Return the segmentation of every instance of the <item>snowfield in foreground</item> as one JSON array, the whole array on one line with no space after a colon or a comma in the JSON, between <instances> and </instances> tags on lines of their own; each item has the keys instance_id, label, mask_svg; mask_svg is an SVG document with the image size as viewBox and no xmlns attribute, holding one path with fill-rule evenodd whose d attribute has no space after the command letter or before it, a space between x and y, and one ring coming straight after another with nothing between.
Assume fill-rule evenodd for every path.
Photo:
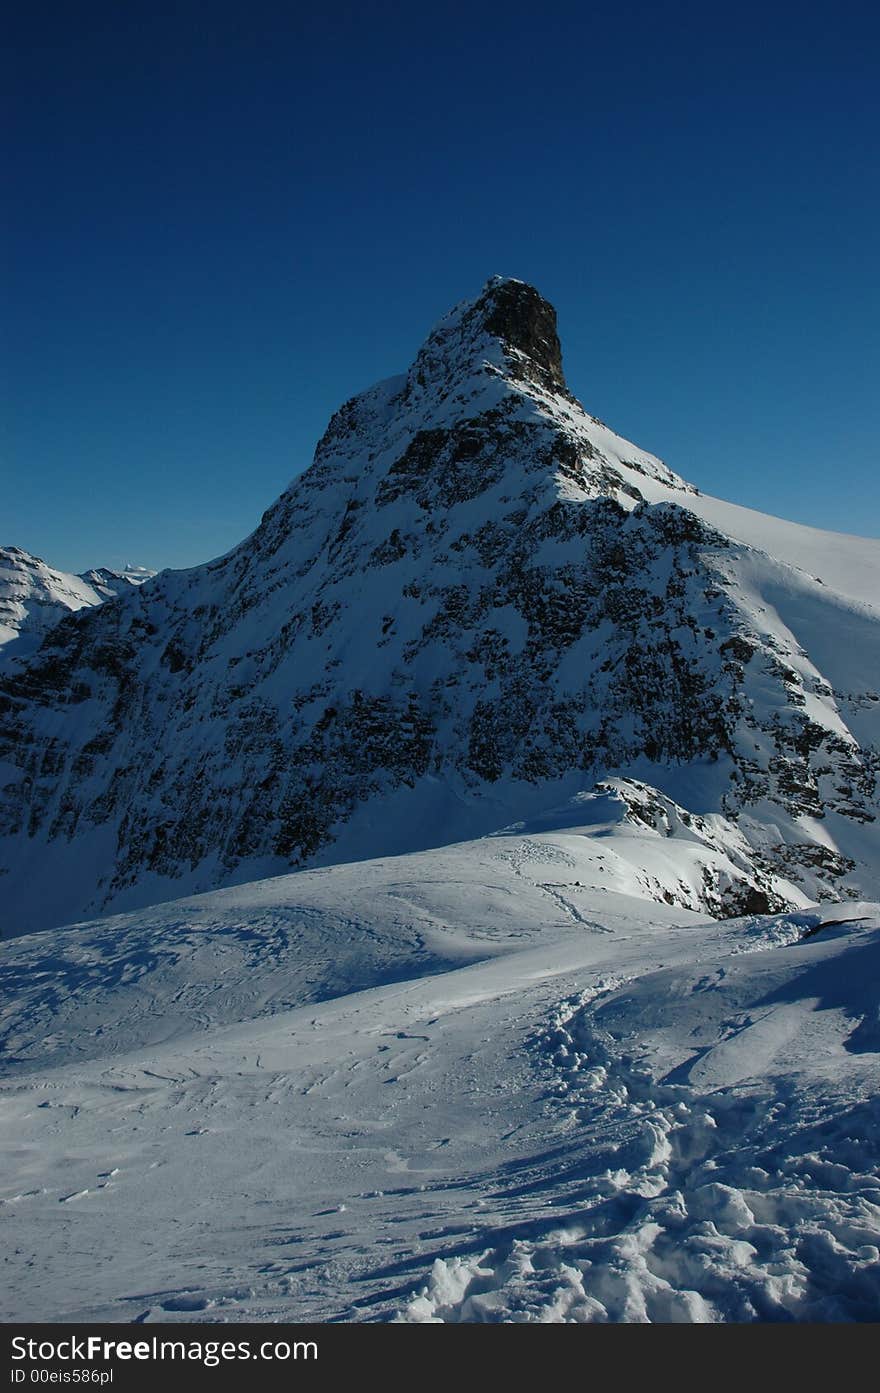
<instances>
[{"instance_id":1,"label":"snowfield in foreground","mask_svg":"<svg viewBox=\"0 0 880 1393\"><path fill-rule=\"evenodd\" d=\"M718 922L685 908L644 898L656 855L649 834L605 827L597 833L516 831L443 850L277 878L3 944L2 1217L6 1273L3 1320L183 1320L628 1321L873 1320L880 1318L880 1186L878 1148L880 907L852 903ZM694 845L656 837L681 881L693 872Z\"/></svg>"}]
</instances>

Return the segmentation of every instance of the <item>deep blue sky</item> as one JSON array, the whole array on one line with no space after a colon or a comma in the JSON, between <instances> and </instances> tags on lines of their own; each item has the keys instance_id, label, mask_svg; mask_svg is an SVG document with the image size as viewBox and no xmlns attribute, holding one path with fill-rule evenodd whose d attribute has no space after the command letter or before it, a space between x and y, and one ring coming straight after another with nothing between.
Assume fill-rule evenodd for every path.
<instances>
[{"instance_id":1,"label":"deep blue sky","mask_svg":"<svg viewBox=\"0 0 880 1393\"><path fill-rule=\"evenodd\" d=\"M878 468L878 8L875 3L789 4L466 3L416 4L182 3L18 6L3 84L3 252L0 541L20 544L67 570L102 564L190 565L222 552L246 534L293 475L305 467L333 409L353 392L406 367L435 319L497 272L529 280L557 305L569 384L589 409L709 492L819 526L880 535Z\"/></svg>"}]
</instances>

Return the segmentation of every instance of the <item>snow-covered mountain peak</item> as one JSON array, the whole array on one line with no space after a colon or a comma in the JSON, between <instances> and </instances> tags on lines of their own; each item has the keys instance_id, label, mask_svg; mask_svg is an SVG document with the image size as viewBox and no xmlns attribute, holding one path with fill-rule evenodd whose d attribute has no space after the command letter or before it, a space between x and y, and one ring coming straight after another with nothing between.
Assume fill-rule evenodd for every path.
<instances>
[{"instance_id":1,"label":"snow-covered mountain peak","mask_svg":"<svg viewBox=\"0 0 880 1393\"><path fill-rule=\"evenodd\" d=\"M214 562L150 580L139 567L66 576L17 548L0 549L0 643L10 633L0 677L0 939L4 1071L1 1200L8 1278L0 1319L56 1321L858 1321L878 1318L877 1202L880 914L880 811L880 542L833 536L707 498L586 413L565 387L553 309L523 283L497 278L440 322L407 374L376 385L337 411L308 468L242 543Z\"/></svg>"},{"instance_id":2,"label":"snow-covered mountain peak","mask_svg":"<svg viewBox=\"0 0 880 1393\"><path fill-rule=\"evenodd\" d=\"M549 508L560 502L609 499L629 512L642 501L683 501L697 492L655 457L623 439L585 410L565 385L555 309L531 286L509 278L493 277L476 298L456 305L432 330L407 372L379 383L346 402L332 418L310 465L267 514L254 542L276 554L290 531L325 529L326 544L335 555L344 538L346 552L363 536L365 519L386 539L396 532L444 532L460 523L475 527Z\"/></svg>"},{"instance_id":3,"label":"snow-covered mountain peak","mask_svg":"<svg viewBox=\"0 0 880 1393\"><path fill-rule=\"evenodd\" d=\"M37 650L48 632L66 615L94 607L138 587L155 574L146 568L127 564L122 571L105 568L96 568L80 574L71 574L55 569L39 558L17 546L0 546L0 659L5 664L24 660Z\"/></svg>"},{"instance_id":4,"label":"snow-covered mountain peak","mask_svg":"<svg viewBox=\"0 0 880 1393\"><path fill-rule=\"evenodd\" d=\"M0 829L8 923L13 932L316 863L404 852L485 834L609 787L650 861L672 865L665 840L681 842L689 870L671 884L654 868L642 877L648 894L716 912L876 892L880 694L880 626L874 611L813 578L847 540L818 548L812 535L800 571L772 559L751 516L730 514L590 415L564 387L554 312L531 286L498 278L440 321L407 373L375 385L339 408L307 468L238 547L208 565L162 575L119 601L58 625L28 666L0 681ZM801 563L801 542L789 538L781 559Z\"/></svg>"},{"instance_id":5,"label":"snow-covered mountain peak","mask_svg":"<svg viewBox=\"0 0 880 1393\"><path fill-rule=\"evenodd\" d=\"M556 311L534 287L516 279L493 276L475 299L462 302L444 316L429 335L408 375L408 385L450 385L466 376L494 376L538 384L550 391L568 394L562 367L562 352L557 330Z\"/></svg>"},{"instance_id":6,"label":"snow-covered mountain peak","mask_svg":"<svg viewBox=\"0 0 880 1393\"><path fill-rule=\"evenodd\" d=\"M93 568L81 574L81 578L94 586L96 590L106 598L126 592L130 586L139 586L157 573L149 568L126 562L121 569L106 567Z\"/></svg>"}]
</instances>

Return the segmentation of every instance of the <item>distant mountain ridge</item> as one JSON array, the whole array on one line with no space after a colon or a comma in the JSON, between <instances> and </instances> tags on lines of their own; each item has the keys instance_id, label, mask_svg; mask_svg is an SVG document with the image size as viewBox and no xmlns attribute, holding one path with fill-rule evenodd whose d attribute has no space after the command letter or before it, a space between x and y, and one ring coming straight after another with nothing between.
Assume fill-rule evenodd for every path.
<instances>
[{"instance_id":1,"label":"distant mountain ridge","mask_svg":"<svg viewBox=\"0 0 880 1393\"><path fill-rule=\"evenodd\" d=\"M128 565L121 570L95 568L80 574L64 573L17 546L0 546L0 658L10 656L10 646L23 637L30 642L17 644L16 656L20 657L36 649L46 633L66 614L94 606L125 593L133 586L140 585L156 573L146 568Z\"/></svg>"},{"instance_id":2,"label":"distant mountain ridge","mask_svg":"<svg viewBox=\"0 0 880 1393\"><path fill-rule=\"evenodd\" d=\"M224 558L184 572L165 572L110 605L62 618L29 663L0 681L0 859L7 934L306 866L414 850L548 817L583 826L584 811L614 802L614 817L692 845L698 866L684 884L645 881L647 894L721 915L880 892L877 822L880 761L880 617L869 575L880 574L880 544L839 538L824 547L831 565L850 540L855 561L840 563L838 590L814 563L817 533L705 498L688 482L589 415L567 389L553 308L523 282L494 277L476 299L457 306L434 328L406 375L378 384L339 408L317 448L313 463L268 510L255 532ZM750 526L781 539L784 561L748 544Z\"/></svg>"}]
</instances>

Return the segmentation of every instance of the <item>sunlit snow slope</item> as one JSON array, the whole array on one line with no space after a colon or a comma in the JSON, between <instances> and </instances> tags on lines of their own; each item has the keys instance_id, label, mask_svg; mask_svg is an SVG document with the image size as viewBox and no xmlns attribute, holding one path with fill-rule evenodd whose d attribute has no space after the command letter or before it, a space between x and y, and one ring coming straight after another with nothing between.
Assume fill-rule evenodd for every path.
<instances>
[{"instance_id":1,"label":"sunlit snow slope","mask_svg":"<svg viewBox=\"0 0 880 1393\"><path fill-rule=\"evenodd\" d=\"M442 1320L585 1321L868 1320L880 1318L880 1179L878 1175L878 907L858 904L723 921L637 897L665 839L608 822L586 829L516 832L436 852L307 872L3 944L5 1076L0 1092L0 1204L7 1277L0 1316L8 1320ZM659 873L688 878L694 866L672 846Z\"/></svg>"},{"instance_id":2,"label":"sunlit snow slope","mask_svg":"<svg viewBox=\"0 0 880 1393\"><path fill-rule=\"evenodd\" d=\"M697 492L687 501L690 510L722 533L755 548L819 581L844 598L880 613L880 539L866 538L822 530L790 522ZM669 498L669 491L653 484L643 491L655 501Z\"/></svg>"}]
</instances>

